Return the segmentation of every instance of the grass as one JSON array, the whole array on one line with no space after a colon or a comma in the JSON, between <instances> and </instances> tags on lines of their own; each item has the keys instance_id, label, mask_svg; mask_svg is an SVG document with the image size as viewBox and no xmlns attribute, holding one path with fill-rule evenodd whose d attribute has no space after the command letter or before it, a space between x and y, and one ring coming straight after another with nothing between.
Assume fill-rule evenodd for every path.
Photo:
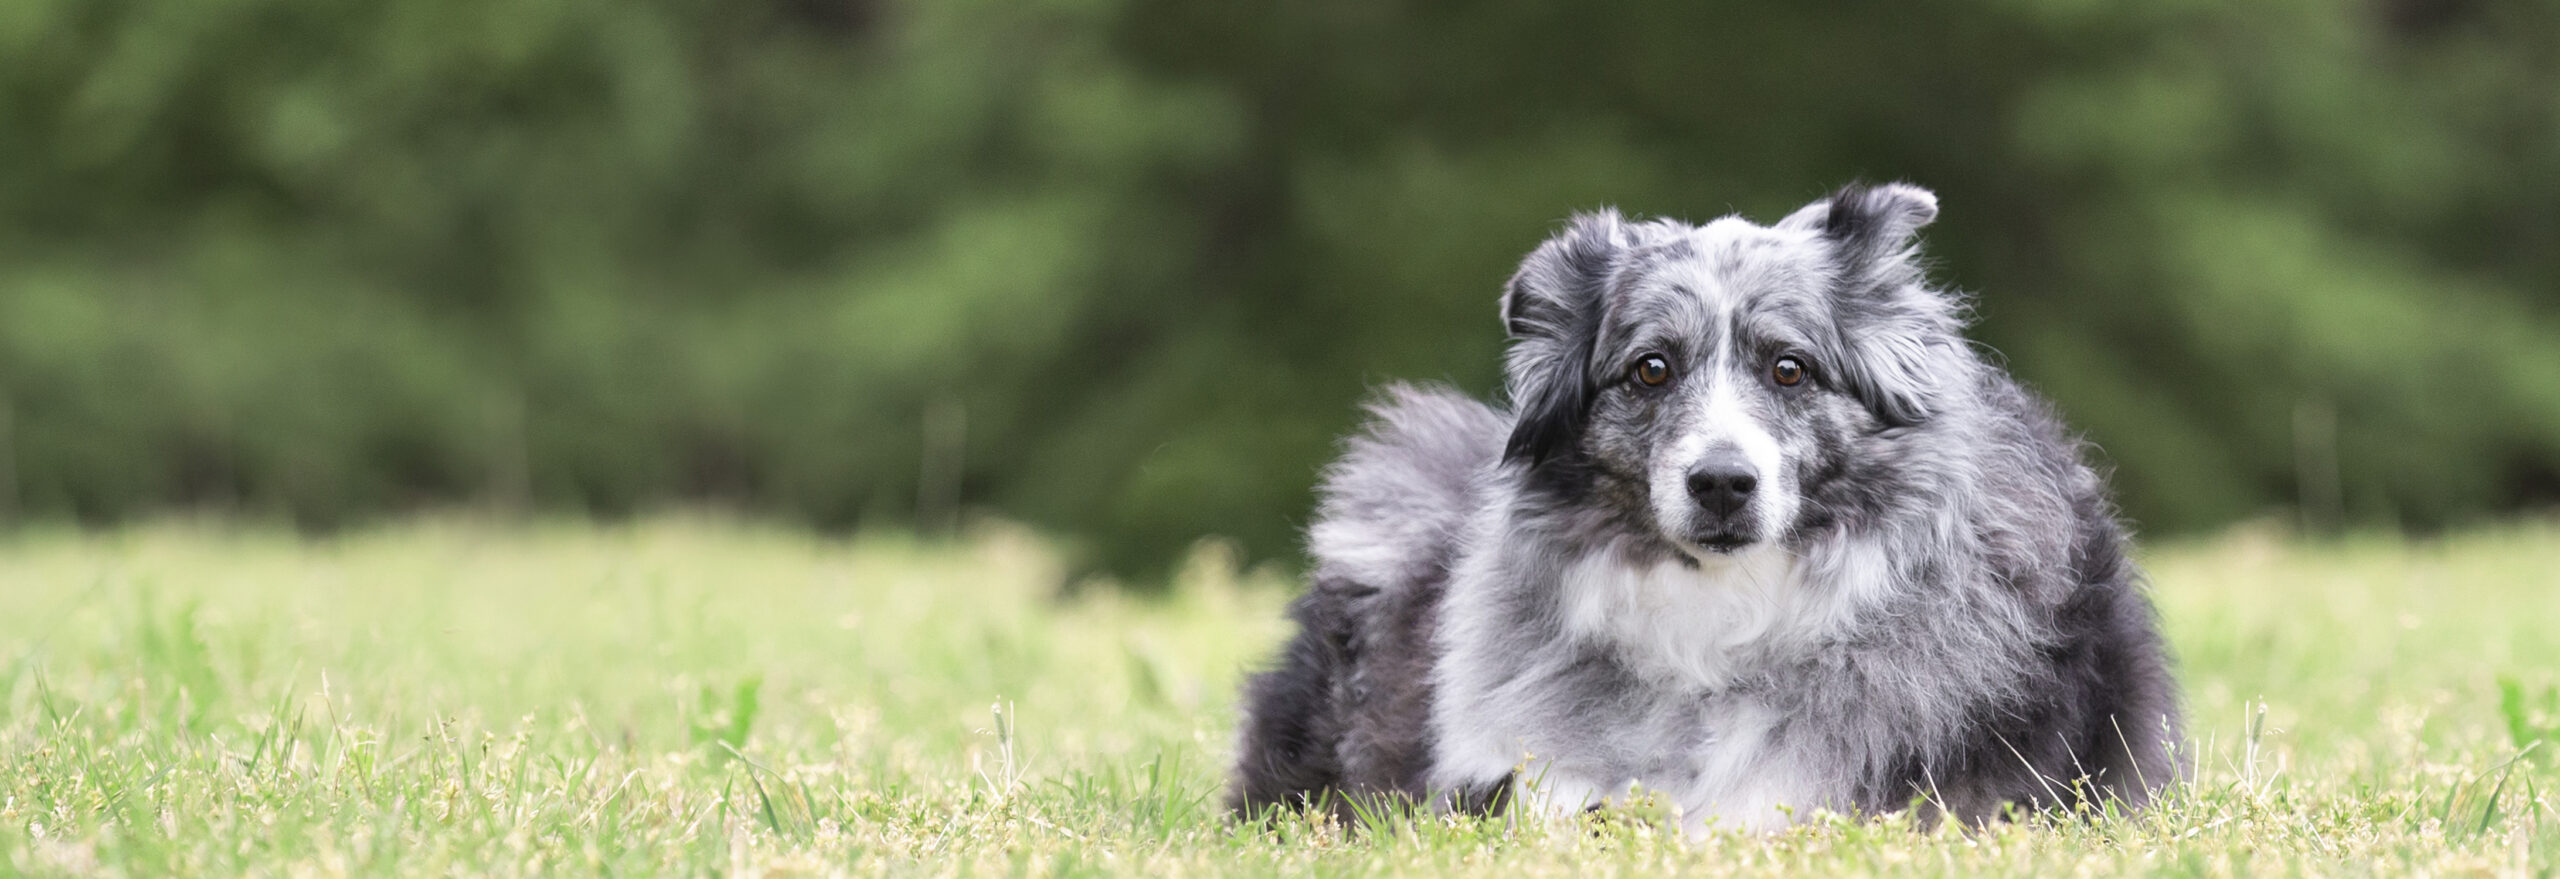
<instances>
[{"instance_id":1,"label":"grass","mask_svg":"<svg viewBox=\"0 0 2560 879\"><path fill-rule=\"evenodd\" d=\"M881 535L844 543L716 520L671 518L618 527L425 522L316 542L262 530L179 522L99 534L23 532L0 543L0 873L49 875L630 874L1550 874L2553 874L2560 856L2560 741L2560 686L2560 525L2521 525L2418 544L2375 538L2305 545L2255 533L2156 548L2147 561L2181 661L2201 764L2196 780L2159 808L2131 818L2031 821L1972 833L1825 820L1779 835L1683 839L1638 810L1561 824L1455 820L1384 821L1364 834L1304 819L1246 829L1217 810L1238 678L1282 636L1286 578L1201 552L1167 599L1137 599L1103 587L1057 598L1062 569L1038 540L997 528L954 546Z\"/></svg>"}]
</instances>

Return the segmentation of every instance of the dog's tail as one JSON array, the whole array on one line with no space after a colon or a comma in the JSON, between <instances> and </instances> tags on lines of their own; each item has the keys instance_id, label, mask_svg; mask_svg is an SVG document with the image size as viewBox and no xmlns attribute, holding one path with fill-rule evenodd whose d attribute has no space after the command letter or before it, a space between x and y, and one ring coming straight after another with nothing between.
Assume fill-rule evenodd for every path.
<instances>
[{"instance_id":1,"label":"dog's tail","mask_svg":"<svg viewBox=\"0 0 2560 879\"><path fill-rule=\"evenodd\" d=\"M1475 482L1496 463L1509 425L1496 411L1451 389L1390 385L1369 404L1370 422L1346 443L1343 456L1326 472L1308 541L1317 563L1308 591L1291 608L1300 629L1274 668L1248 681L1230 807L1245 815L1328 804L1347 822L1363 804L1420 801L1429 748L1426 741L1431 649L1430 621L1478 493Z\"/></svg>"},{"instance_id":2,"label":"dog's tail","mask_svg":"<svg viewBox=\"0 0 2560 879\"><path fill-rule=\"evenodd\" d=\"M1387 385L1366 407L1371 417L1364 429L1347 442L1344 455L1325 472L1316 520L1309 530L1310 552L1318 563L1317 582L1347 582L1390 592L1418 580L1438 578L1444 572L1474 506L1478 477L1498 460L1509 424L1498 411L1449 387L1397 384Z\"/></svg>"}]
</instances>

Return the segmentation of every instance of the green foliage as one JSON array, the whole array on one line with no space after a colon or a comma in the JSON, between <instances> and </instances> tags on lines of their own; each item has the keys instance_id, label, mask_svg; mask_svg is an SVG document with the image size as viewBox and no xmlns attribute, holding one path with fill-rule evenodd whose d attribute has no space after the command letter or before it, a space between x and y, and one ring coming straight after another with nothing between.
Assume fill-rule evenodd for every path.
<instances>
[{"instance_id":1,"label":"green foliage","mask_svg":"<svg viewBox=\"0 0 2560 879\"><path fill-rule=\"evenodd\" d=\"M170 616L165 625L154 619L150 601L142 601L141 631L136 659L156 677L161 717L175 720L186 729L203 729L208 718L206 712L223 697L222 685L214 669L210 649L197 629L198 605L192 601Z\"/></svg>"},{"instance_id":2,"label":"green foliage","mask_svg":"<svg viewBox=\"0 0 2560 879\"><path fill-rule=\"evenodd\" d=\"M1230 534L1259 557L1289 552L1312 477L1368 387L1387 378L1441 379L1492 392L1500 341L1491 300L1511 265L1568 211L1609 203L1698 219L1735 209L1766 219L1850 178L1911 178L1939 189L1947 211L1930 236L1944 278L1980 292L1981 336L2104 448L2132 516L2154 531L2190 530L2297 505L2311 524L2436 526L2549 500L2560 488L2560 211L2559 6L2353 0L2150 4L1969 0L1832 6L1653 3L1535 5L779 0L733 3L18 0L0 20L0 513L100 521L183 503L332 525L403 508L464 503L615 514L678 500L732 504L825 525L950 521L960 508L993 510L1080 536L1091 560L1142 576L1200 534Z\"/></svg>"},{"instance_id":3,"label":"green foliage","mask_svg":"<svg viewBox=\"0 0 2560 879\"><path fill-rule=\"evenodd\" d=\"M724 704L717 690L707 685L701 688L694 715L689 720L691 742L716 762L737 753L745 746L759 707L758 694L762 684L761 677L751 676L738 683Z\"/></svg>"},{"instance_id":4,"label":"green foliage","mask_svg":"<svg viewBox=\"0 0 2560 879\"><path fill-rule=\"evenodd\" d=\"M2501 712L2514 747L2544 760L2560 759L2553 756L2555 749L2560 749L2560 685L2544 687L2537 700L2522 682L2511 676L2502 676L2499 681Z\"/></svg>"}]
</instances>

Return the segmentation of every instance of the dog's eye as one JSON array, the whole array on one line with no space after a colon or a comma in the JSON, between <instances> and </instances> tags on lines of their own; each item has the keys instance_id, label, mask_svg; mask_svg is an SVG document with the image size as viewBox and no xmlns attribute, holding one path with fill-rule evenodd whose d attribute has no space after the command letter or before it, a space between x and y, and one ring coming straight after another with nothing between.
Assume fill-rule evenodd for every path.
<instances>
[{"instance_id":1,"label":"dog's eye","mask_svg":"<svg viewBox=\"0 0 2560 879\"><path fill-rule=\"evenodd\" d=\"M1636 381L1646 386L1660 386L1667 382L1671 376L1671 368L1666 358L1658 354L1647 354L1638 358L1630 370L1631 377Z\"/></svg>"},{"instance_id":2,"label":"dog's eye","mask_svg":"<svg viewBox=\"0 0 2560 879\"><path fill-rule=\"evenodd\" d=\"M1810 372L1802 361L1793 356L1783 356L1775 360L1771 368L1771 377L1778 385L1791 387L1799 385Z\"/></svg>"}]
</instances>

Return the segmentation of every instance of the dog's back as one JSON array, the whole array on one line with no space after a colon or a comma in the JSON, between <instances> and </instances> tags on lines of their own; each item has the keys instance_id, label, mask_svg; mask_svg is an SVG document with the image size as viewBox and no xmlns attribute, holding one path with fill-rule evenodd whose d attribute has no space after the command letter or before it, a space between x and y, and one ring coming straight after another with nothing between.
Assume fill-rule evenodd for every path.
<instances>
[{"instance_id":1,"label":"dog's back","mask_svg":"<svg viewBox=\"0 0 2560 879\"><path fill-rule=\"evenodd\" d=\"M1308 531L1316 566L1310 589L1291 609L1299 630L1275 670L1255 676L1247 687L1233 806L1248 813L1272 806L1298 807L1330 790L1354 796L1396 793L1418 798L1429 759L1428 723L1432 622L1471 510L1480 474L1497 460L1510 423L1489 406L1449 389L1394 385L1369 406L1372 419L1325 475L1317 518Z\"/></svg>"}]
</instances>

